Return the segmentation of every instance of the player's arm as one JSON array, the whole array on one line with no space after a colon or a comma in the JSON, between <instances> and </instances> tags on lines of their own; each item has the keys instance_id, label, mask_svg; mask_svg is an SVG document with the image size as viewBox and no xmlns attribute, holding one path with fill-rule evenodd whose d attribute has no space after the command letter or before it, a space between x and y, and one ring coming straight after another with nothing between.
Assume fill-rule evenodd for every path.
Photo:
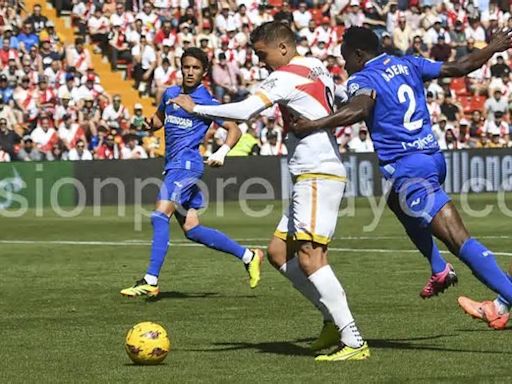
<instances>
[{"instance_id":1,"label":"player's arm","mask_svg":"<svg viewBox=\"0 0 512 384\"><path fill-rule=\"evenodd\" d=\"M336 113L317 120L308 120L302 119L294 124L291 128L294 133L298 136L304 136L321 129L332 129L341 126L348 126L364 120L372 114L375 101L373 94L360 94L351 98L349 102L340 108Z\"/></svg>"},{"instance_id":2,"label":"player's arm","mask_svg":"<svg viewBox=\"0 0 512 384\"><path fill-rule=\"evenodd\" d=\"M148 131L156 131L160 129L164 126L165 116L164 112L160 109L159 109L149 118L145 118L143 126L144 129Z\"/></svg>"},{"instance_id":3,"label":"player's arm","mask_svg":"<svg viewBox=\"0 0 512 384\"><path fill-rule=\"evenodd\" d=\"M188 95L181 95L170 100L185 109L187 112L192 113L212 119L218 119L240 121L246 121L250 119L275 103L288 99L291 91L295 86L286 75L279 71L275 71L262 83L256 93L250 96L241 102L218 105L196 105Z\"/></svg>"},{"instance_id":4,"label":"player's arm","mask_svg":"<svg viewBox=\"0 0 512 384\"><path fill-rule=\"evenodd\" d=\"M509 29L497 32L492 38L489 44L485 47L461 58L459 60L447 62L442 65L439 77L460 77L468 74L481 67L490 60L495 53L502 52L512 48L512 29Z\"/></svg>"},{"instance_id":5,"label":"player's arm","mask_svg":"<svg viewBox=\"0 0 512 384\"><path fill-rule=\"evenodd\" d=\"M211 119L218 119L218 118L226 120L243 121L250 120L251 118L272 105L271 100L262 93L257 93L240 102L218 105L198 105L193 102L190 96L181 94L170 101L174 103L186 110L187 112L196 114Z\"/></svg>"},{"instance_id":6,"label":"player's arm","mask_svg":"<svg viewBox=\"0 0 512 384\"><path fill-rule=\"evenodd\" d=\"M214 167L218 167L223 165L226 156L231 149L236 145L239 140L241 136L241 131L237 124L233 122L229 121L225 121L222 125L227 131L227 136L226 141L216 152L209 156L206 162L209 166Z\"/></svg>"}]
</instances>

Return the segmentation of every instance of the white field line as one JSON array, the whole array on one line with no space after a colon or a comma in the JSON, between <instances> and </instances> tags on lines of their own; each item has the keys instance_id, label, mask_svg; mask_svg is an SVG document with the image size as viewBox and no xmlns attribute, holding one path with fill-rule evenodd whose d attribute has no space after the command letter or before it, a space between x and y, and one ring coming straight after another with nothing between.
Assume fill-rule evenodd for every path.
<instances>
[{"instance_id":1,"label":"white field line","mask_svg":"<svg viewBox=\"0 0 512 384\"><path fill-rule=\"evenodd\" d=\"M132 241L128 242L114 241L68 241L54 240L50 241L28 240L0 240L0 244L19 245L73 245L106 246L150 246L152 242L144 241L136 242ZM345 248L331 247L328 249L332 252L372 253L417 253L419 250L411 249L384 249L380 248L376 249L370 248ZM203 245L189 242L185 243L171 244L171 246L178 247L204 247ZM507 256L512 256L512 252L492 252L496 255ZM247 247L261 247L261 245L249 244L243 244ZM441 251L441 253L450 253L447 251Z\"/></svg>"}]
</instances>

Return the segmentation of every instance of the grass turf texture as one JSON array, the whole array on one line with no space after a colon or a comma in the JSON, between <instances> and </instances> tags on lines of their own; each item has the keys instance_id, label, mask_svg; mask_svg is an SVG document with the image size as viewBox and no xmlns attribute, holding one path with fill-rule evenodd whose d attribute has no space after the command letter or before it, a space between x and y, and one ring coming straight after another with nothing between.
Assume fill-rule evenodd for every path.
<instances>
[{"instance_id":1,"label":"grass turf texture","mask_svg":"<svg viewBox=\"0 0 512 384\"><path fill-rule=\"evenodd\" d=\"M254 382L283 383L343 383L400 382L429 383L511 382L510 361L512 354L510 330L497 332L462 314L456 303L458 295L465 294L480 299L491 298L495 295L483 287L458 260L448 255L459 275L460 283L440 297L424 301L417 295L430 274L426 262L419 253L337 252L330 253L330 261L348 293L350 305L362 332L371 347L372 357L365 362L316 363L306 347L321 328L321 316L266 262L263 279L257 290L250 290L243 266L232 257L203 248L180 246L171 247L160 281L161 297L155 302L120 297L119 290L130 285L144 273L149 254L149 245L109 245L9 244L6 240L133 241L150 241L151 229L147 220L141 232L134 232L130 209L126 218L117 218L114 208L106 208L101 217L93 217L91 210L74 219L58 218L47 211L42 218L30 213L18 219L1 218L0 258L2 267L0 311L1 346L0 351L0 383L76 383L80 382L159 383L250 383ZM397 222L387 210L373 233L362 233L362 226L371 222L371 212L366 201L358 199L356 216L340 218L336 236L369 236L366 240L342 239L333 241L333 247L357 249L413 249ZM147 320L162 323L170 333L172 349L163 365L142 367L132 365L123 349L124 334L135 323ZM213 209L203 216L203 224L217 227L235 238L269 238L280 216L279 208L265 218L253 219L243 216L237 204L227 204L224 218L215 218ZM497 212L495 195L480 195L469 198L473 208L494 204L494 213L486 218L465 218L474 236L510 235L510 218ZM496 252L512 252L512 238L487 238L483 242ZM173 223L171 239L185 245L184 237ZM497 256L501 266L508 267L511 256ZM242 243L266 244L266 240L251 240ZM392 236L387 239L370 239L374 236Z\"/></svg>"}]
</instances>

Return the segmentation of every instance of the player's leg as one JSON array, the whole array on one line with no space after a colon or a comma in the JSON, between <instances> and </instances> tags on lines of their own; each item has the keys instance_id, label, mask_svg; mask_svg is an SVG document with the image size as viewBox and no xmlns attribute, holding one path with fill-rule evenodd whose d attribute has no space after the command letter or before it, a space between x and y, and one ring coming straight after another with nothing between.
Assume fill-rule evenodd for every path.
<instances>
[{"instance_id":1,"label":"player's leg","mask_svg":"<svg viewBox=\"0 0 512 384\"><path fill-rule=\"evenodd\" d=\"M302 270L308 277L308 279L316 289L319 295L319 300L328 310L337 331L336 340L339 347L329 354L317 356L316 361L328 361L357 360L369 357L369 349L367 344L363 339L356 325L348 304L345 291L327 261L327 245L317 243L310 241L299 241L297 245L299 248L298 252L299 264Z\"/></svg>"},{"instance_id":2,"label":"player's leg","mask_svg":"<svg viewBox=\"0 0 512 384\"><path fill-rule=\"evenodd\" d=\"M310 348L315 351L327 348L338 344L339 339L339 335L333 321L332 317L327 309L320 300L320 296L315 287L304 273L300 267L296 251L293 247L294 243L292 239L287 237L287 230L288 216L285 214L281 220L273 238L267 248L269 262L275 268L292 283L293 287L298 291L321 312L323 319L323 327L317 339L311 344Z\"/></svg>"},{"instance_id":3,"label":"player's leg","mask_svg":"<svg viewBox=\"0 0 512 384\"><path fill-rule=\"evenodd\" d=\"M443 207L435 216L432 221L432 229L435 236L445 243L448 248L452 253L460 258L472 271L475 276L488 287L497 292L508 302L512 302L512 283L507 275L498 265L492 252L477 240L469 235L455 206L450 202Z\"/></svg>"},{"instance_id":4,"label":"player's leg","mask_svg":"<svg viewBox=\"0 0 512 384\"><path fill-rule=\"evenodd\" d=\"M261 278L260 268L264 255L262 251L258 249L249 249L242 246L222 232L202 225L201 226L196 208L189 208L186 212L185 216L181 213L177 212L176 217L187 239L204 245L209 248L230 254L241 260L244 264L249 274L250 280L250 287L255 288L258 284ZM199 189L191 201L191 205L199 208L201 204L197 204L202 197L197 197L200 193Z\"/></svg>"},{"instance_id":5,"label":"player's leg","mask_svg":"<svg viewBox=\"0 0 512 384\"><path fill-rule=\"evenodd\" d=\"M293 237L294 243L293 248L297 250L299 265L301 269L318 292L320 301L327 309L339 333L339 339L340 347L331 354L316 357L318 361L333 361L355 359L363 359L369 356L369 348L362 338L349 308L345 292L327 260L327 245L330 241L334 233L340 204L342 199L345 186L345 182L340 180L325 178L325 176L312 177L299 177L294 185L292 197L293 203L290 213L289 228L289 235Z\"/></svg>"},{"instance_id":6,"label":"player's leg","mask_svg":"<svg viewBox=\"0 0 512 384\"><path fill-rule=\"evenodd\" d=\"M505 304L512 303L512 282L509 276L498 265L492 252L474 238L470 237L469 233L465 227L457 210L453 204L449 203L440 210L434 218L432 222L432 226L434 235L444 242L451 252L462 260L472 271L475 277L488 287L496 292L500 294L498 302ZM504 328L509 318L509 313L501 310L499 306L494 302L482 302L478 310L481 316L476 316L487 322L492 327L498 329ZM459 300L459 303L465 310L475 306L464 300Z\"/></svg>"},{"instance_id":7,"label":"player's leg","mask_svg":"<svg viewBox=\"0 0 512 384\"><path fill-rule=\"evenodd\" d=\"M459 304L466 313L477 319L486 320L487 317L486 312L492 312L493 310L497 312L495 320L488 322L489 326L498 330L504 329L509 319L512 306L503 296L499 295L494 301L487 301L479 302L463 296L459 297L458 302ZM510 264L508 274L509 279L512 280L512 264Z\"/></svg>"},{"instance_id":8,"label":"player's leg","mask_svg":"<svg viewBox=\"0 0 512 384\"><path fill-rule=\"evenodd\" d=\"M420 292L421 298L429 298L435 296L457 282L457 277L451 264L448 264L441 255L432 235L430 227L422 227L417 218L408 216L400 206L399 194L393 189L388 196L387 203L389 207L404 227L408 236L417 248L429 262L431 267L431 275L427 283ZM414 196L413 202L419 197Z\"/></svg>"},{"instance_id":9,"label":"player's leg","mask_svg":"<svg viewBox=\"0 0 512 384\"><path fill-rule=\"evenodd\" d=\"M170 218L177 208L172 201L166 200L158 200L155 209L151 215L151 221L153 229L153 233L150 260L145 277L139 280L131 287L122 290L121 294L128 297L141 296L155 296L159 294L158 281L158 277L167 253L170 239ZM159 196L164 196L166 187L164 182Z\"/></svg>"},{"instance_id":10,"label":"player's leg","mask_svg":"<svg viewBox=\"0 0 512 384\"><path fill-rule=\"evenodd\" d=\"M183 203L187 203L193 194L197 182L201 173L192 172L187 170L174 169L166 172L165 176L158 195L156 208L151 217L151 221L153 228L153 233L150 262L146 274L143 279L136 282L134 286L123 290L120 293L126 296L139 296L144 295L151 296L155 296L159 293L158 284L158 277L167 253L170 239L170 217L181 207Z\"/></svg>"}]
</instances>

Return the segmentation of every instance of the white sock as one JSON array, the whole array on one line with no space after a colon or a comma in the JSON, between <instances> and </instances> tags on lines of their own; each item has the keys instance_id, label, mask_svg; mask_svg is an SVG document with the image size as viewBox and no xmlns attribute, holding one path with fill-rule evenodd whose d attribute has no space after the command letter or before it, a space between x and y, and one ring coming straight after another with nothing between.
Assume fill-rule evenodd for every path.
<instances>
[{"instance_id":1,"label":"white sock","mask_svg":"<svg viewBox=\"0 0 512 384\"><path fill-rule=\"evenodd\" d=\"M334 322L341 334L341 339L342 343L350 347L355 348L362 346L363 340L356 326L348 305L345 292L336 276L330 266L326 265L307 277L315 287L320 295L320 300L330 312Z\"/></svg>"},{"instance_id":2,"label":"white sock","mask_svg":"<svg viewBox=\"0 0 512 384\"><path fill-rule=\"evenodd\" d=\"M148 274L145 274L144 278L147 283L151 285L157 285L158 283L158 278L159 277Z\"/></svg>"},{"instance_id":3,"label":"white sock","mask_svg":"<svg viewBox=\"0 0 512 384\"><path fill-rule=\"evenodd\" d=\"M511 309L512 308L503 302L498 298L497 297L494 301L494 303L495 305L498 310L499 315L502 315L509 312Z\"/></svg>"},{"instance_id":4,"label":"white sock","mask_svg":"<svg viewBox=\"0 0 512 384\"><path fill-rule=\"evenodd\" d=\"M333 321L331 316L328 310L320 300L320 295L314 286L301 269L298 262L298 257L294 257L279 268L279 271L292 282L294 288L296 289L322 313L324 321Z\"/></svg>"},{"instance_id":5,"label":"white sock","mask_svg":"<svg viewBox=\"0 0 512 384\"><path fill-rule=\"evenodd\" d=\"M254 256L254 252L248 249L246 249L243 256L242 257L242 261L246 264L247 264L251 261Z\"/></svg>"}]
</instances>

